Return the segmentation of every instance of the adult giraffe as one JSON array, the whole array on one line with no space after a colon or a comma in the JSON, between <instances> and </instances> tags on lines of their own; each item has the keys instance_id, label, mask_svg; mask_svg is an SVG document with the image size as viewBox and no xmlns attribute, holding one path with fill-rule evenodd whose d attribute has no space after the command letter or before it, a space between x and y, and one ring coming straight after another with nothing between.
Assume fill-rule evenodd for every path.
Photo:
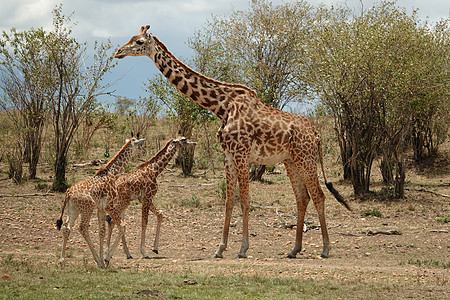
<instances>
[{"instance_id":1,"label":"adult giraffe","mask_svg":"<svg viewBox=\"0 0 450 300\"><path fill-rule=\"evenodd\" d=\"M177 59L158 38L146 32L151 26L141 27L138 35L134 36L114 54L119 59L129 56L147 56L151 58L162 73L177 89L193 101L217 115L222 121L222 125L218 131L217 135L224 152L227 184L225 217L222 240L214 256L221 259L227 246L229 230L237 183L239 183L241 205L243 216L243 231L242 242L238 257L245 258L248 247L249 184L248 167L249 163L260 164L273 164L283 161L286 167L296 199L298 212L295 247L287 256L293 259L301 249L303 224L306 208L311 196L318 213L323 239L323 248L322 257L328 257L330 246L325 218L324 207L325 196L319 184L317 170L317 157L319 156L326 185L340 203L350 209L340 194L326 180L323 165L321 141L320 136L306 117L282 111L269 106L262 102L253 90L243 85L219 82L196 72Z\"/></svg>"}]
</instances>

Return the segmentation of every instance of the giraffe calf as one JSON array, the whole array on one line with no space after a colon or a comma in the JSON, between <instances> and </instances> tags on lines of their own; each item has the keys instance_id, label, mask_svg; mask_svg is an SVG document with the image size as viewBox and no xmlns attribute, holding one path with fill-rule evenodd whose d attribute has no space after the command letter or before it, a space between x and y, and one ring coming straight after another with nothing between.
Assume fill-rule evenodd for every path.
<instances>
[{"instance_id":1,"label":"giraffe calf","mask_svg":"<svg viewBox=\"0 0 450 300\"><path fill-rule=\"evenodd\" d=\"M58 230L62 229L63 241L61 255L59 263L64 265L65 259L65 251L67 242L72 228L78 216L81 216L79 231L86 241L99 268L100 267L105 267L103 256L103 244L105 232L105 212L109 213L109 208L113 202L116 196L115 182L119 173L123 172L128 161L138 152L144 152L142 145L146 139L140 139L132 138L126 142L119 152L112 158L104 168L99 169L97 173L91 178L79 182L70 187L66 192L61 211L60 218L57 220L56 225ZM99 226L99 255L95 250L94 246L90 238L89 232L90 220L95 209L97 211ZM114 244L118 244L124 228L120 223L120 216L111 214L119 225L119 235ZM67 221L63 224L63 214L67 206ZM109 261L109 252L106 261Z\"/></svg>"},{"instance_id":2,"label":"giraffe calf","mask_svg":"<svg viewBox=\"0 0 450 300\"><path fill-rule=\"evenodd\" d=\"M163 214L156 208L152 201L158 189L157 178L162 172L179 149L197 144L184 137L178 138L169 140L165 146L152 158L139 166L132 172L117 179L115 184L117 195L112 212L123 217L126 209L130 205L131 200L136 199L142 203L141 239L140 252L144 258L149 258L145 250L145 238L148 221L148 215L149 211L156 215L157 219L156 233L153 248L153 253L158 253L158 248L160 233L160 229L163 218ZM125 234L122 237L123 250L128 259L132 257L127 246ZM114 222L109 222L108 230L107 243L109 247ZM112 253L114 250L114 245L112 249Z\"/></svg>"}]
</instances>

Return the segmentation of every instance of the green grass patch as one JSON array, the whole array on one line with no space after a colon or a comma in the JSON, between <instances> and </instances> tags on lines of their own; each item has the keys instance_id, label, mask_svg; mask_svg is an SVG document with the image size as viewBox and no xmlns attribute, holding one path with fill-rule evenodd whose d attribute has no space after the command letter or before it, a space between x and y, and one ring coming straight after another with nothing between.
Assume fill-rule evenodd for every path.
<instances>
[{"instance_id":1,"label":"green grass patch","mask_svg":"<svg viewBox=\"0 0 450 300\"><path fill-rule=\"evenodd\" d=\"M304 278L300 276L286 278L282 278L258 272L250 274L245 266L235 269L233 273L227 274L217 268L215 261L205 262L205 268L192 270L193 266L179 261L176 265L170 261L163 261L144 263L140 263L130 267L117 267L113 265L106 269L97 269L94 264L71 261L64 268L57 265L53 257L41 257L31 258L26 256L12 255L0 255L0 268L2 276L0 280L0 299L116 299L143 297L162 299L336 299L340 298L347 299L355 298L354 295L368 294L375 287L367 282L342 282L331 277L319 279ZM383 289L393 289L389 284Z\"/></svg>"},{"instance_id":2,"label":"green grass patch","mask_svg":"<svg viewBox=\"0 0 450 300\"><path fill-rule=\"evenodd\" d=\"M191 208L197 208L201 207L201 203L199 198L196 194L192 194L191 198L186 199L182 199L181 202L181 206Z\"/></svg>"},{"instance_id":3,"label":"green grass patch","mask_svg":"<svg viewBox=\"0 0 450 300\"><path fill-rule=\"evenodd\" d=\"M48 184L38 182L35 187L35 189L39 191L44 190L48 190L49 188Z\"/></svg>"},{"instance_id":4,"label":"green grass patch","mask_svg":"<svg viewBox=\"0 0 450 300\"><path fill-rule=\"evenodd\" d=\"M448 262L442 262L431 259L409 259L408 262L408 264L415 265L419 267L439 268L450 269L450 261Z\"/></svg>"},{"instance_id":5,"label":"green grass patch","mask_svg":"<svg viewBox=\"0 0 450 300\"><path fill-rule=\"evenodd\" d=\"M382 215L380 211L376 209L370 209L363 212L363 216L367 216L382 217Z\"/></svg>"},{"instance_id":6,"label":"green grass patch","mask_svg":"<svg viewBox=\"0 0 450 300\"><path fill-rule=\"evenodd\" d=\"M449 223L450 221L450 217L447 217L443 218L437 219L437 222L442 223Z\"/></svg>"}]
</instances>

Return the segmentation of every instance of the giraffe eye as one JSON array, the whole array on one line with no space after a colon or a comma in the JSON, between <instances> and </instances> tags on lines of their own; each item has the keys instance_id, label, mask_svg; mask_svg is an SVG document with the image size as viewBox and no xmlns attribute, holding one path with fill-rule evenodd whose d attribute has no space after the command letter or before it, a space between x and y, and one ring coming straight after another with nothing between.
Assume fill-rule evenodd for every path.
<instances>
[{"instance_id":1,"label":"giraffe eye","mask_svg":"<svg viewBox=\"0 0 450 300\"><path fill-rule=\"evenodd\" d=\"M135 42L139 45L143 45L144 43L144 41L140 40L139 40Z\"/></svg>"}]
</instances>

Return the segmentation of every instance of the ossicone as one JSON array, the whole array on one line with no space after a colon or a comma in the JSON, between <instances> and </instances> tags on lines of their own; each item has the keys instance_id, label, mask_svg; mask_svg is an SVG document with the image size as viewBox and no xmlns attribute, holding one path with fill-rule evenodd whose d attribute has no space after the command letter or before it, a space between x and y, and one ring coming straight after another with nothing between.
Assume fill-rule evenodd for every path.
<instances>
[{"instance_id":1,"label":"ossicone","mask_svg":"<svg viewBox=\"0 0 450 300\"><path fill-rule=\"evenodd\" d=\"M142 26L141 27L139 34L142 34L147 32L147 31L150 27L150 25L148 25L144 26L146 27Z\"/></svg>"}]
</instances>

